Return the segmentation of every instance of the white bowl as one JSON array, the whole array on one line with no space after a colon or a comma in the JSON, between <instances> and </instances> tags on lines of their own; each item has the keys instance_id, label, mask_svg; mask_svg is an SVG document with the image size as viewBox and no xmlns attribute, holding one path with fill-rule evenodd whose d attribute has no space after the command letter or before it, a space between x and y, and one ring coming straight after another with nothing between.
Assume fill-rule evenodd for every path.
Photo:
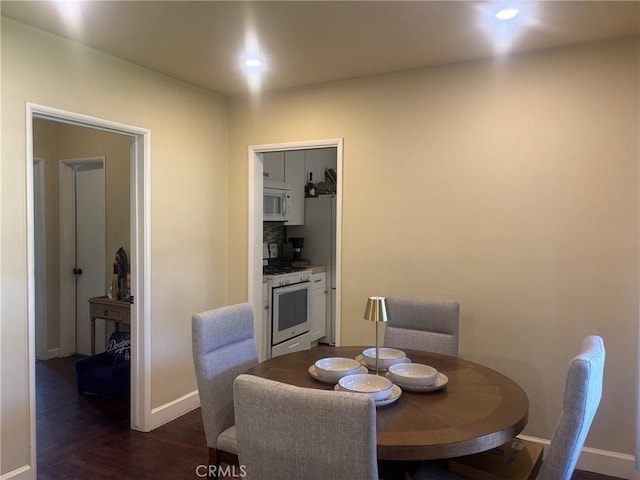
<instances>
[{"instance_id":1,"label":"white bowl","mask_svg":"<svg viewBox=\"0 0 640 480\"><path fill-rule=\"evenodd\" d=\"M359 373L362 366L359 362L351 358L331 357L326 357L315 362L315 365L318 376L328 380L332 380L337 381L344 376Z\"/></svg>"},{"instance_id":2,"label":"white bowl","mask_svg":"<svg viewBox=\"0 0 640 480\"><path fill-rule=\"evenodd\" d=\"M406 362L406 356L403 351L391 348L379 347L379 368L383 369L387 369L392 365ZM361 353L368 366L375 368L376 366L376 347L366 349Z\"/></svg>"},{"instance_id":3,"label":"white bowl","mask_svg":"<svg viewBox=\"0 0 640 480\"><path fill-rule=\"evenodd\" d=\"M344 389L353 392L370 394L376 401L388 398L392 391L393 385L391 381L387 378L371 374L352 374L341 378L338 383Z\"/></svg>"},{"instance_id":4,"label":"white bowl","mask_svg":"<svg viewBox=\"0 0 640 480\"><path fill-rule=\"evenodd\" d=\"M401 385L422 387L420 386L428 386L436 382L438 375L438 371L434 368L427 365L415 363L405 363L399 364L391 365L388 370L389 379Z\"/></svg>"}]
</instances>

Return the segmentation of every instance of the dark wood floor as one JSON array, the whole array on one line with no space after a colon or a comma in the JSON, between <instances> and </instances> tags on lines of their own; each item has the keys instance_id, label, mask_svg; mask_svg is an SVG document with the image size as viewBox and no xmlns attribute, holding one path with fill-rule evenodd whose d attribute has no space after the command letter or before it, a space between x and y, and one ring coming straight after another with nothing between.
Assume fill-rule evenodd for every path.
<instances>
[{"instance_id":1,"label":"dark wood floor","mask_svg":"<svg viewBox=\"0 0 640 480\"><path fill-rule=\"evenodd\" d=\"M161 479L174 480L202 478L197 471L198 466L206 464L208 454L199 408L151 432L145 433L129 430L129 401L113 401L78 395L76 386L75 357L67 358L36 362L36 382L37 386L36 411L37 424L38 480L44 480ZM577 471L572 480L612 480L612 477Z\"/></svg>"},{"instance_id":2,"label":"dark wood floor","mask_svg":"<svg viewBox=\"0 0 640 480\"><path fill-rule=\"evenodd\" d=\"M78 395L76 386L75 357L36 362L37 397L36 402L38 467L38 480L89 479L95 480L110 479L190 479L201 478L195 473L198 465L206 464L208 453L199 409L146 434L129 429L129 401L113 401L92 397Z\"/></svg>"}]
</instances>

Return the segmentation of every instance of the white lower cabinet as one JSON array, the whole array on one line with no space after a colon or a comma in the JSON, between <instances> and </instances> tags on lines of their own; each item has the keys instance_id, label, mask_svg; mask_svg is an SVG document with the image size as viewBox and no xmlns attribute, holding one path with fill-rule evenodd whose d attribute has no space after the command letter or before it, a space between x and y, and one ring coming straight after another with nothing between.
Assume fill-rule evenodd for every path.
<instances>
[{"instance_id":1,"label":"white lower cabinet","mask_svg":"<svg viewBox=\"0 0 640 480\"><path fill-rule=\"evenodd\" d=\"M261 358L265 359L269 358L270 342L270 315L267 283L263 282L262 287L262 296L263 300L262 307L262 345L257 346L261 351Z\"/></svg>"},{"instance_id":2,"label":"white lower cabinet","mask_svg":"<svg viewBox=\"0 0 640 480\"><path fill-rule=\"evenodd\" d=\"M326 272L312 274L311 279L310 323L309 340L313 341L324 337L326 333L326 297L327 293L326 286Z\"/></svg>"}]
</instances>

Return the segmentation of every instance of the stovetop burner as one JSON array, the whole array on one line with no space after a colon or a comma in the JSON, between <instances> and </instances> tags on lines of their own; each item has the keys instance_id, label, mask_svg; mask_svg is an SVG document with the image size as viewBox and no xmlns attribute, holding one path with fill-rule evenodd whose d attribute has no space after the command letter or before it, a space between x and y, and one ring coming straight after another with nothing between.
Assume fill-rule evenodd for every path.
<instances>
[{"instance_id":1,"label":"stovetop burner","mask_svg":"<svg viewBox=\"0 0 640 480\"><path fill-rule=\"evenodd\" d=\"M306 268L302 267L282 266L276 265L271 265L267 266L263 266L263 275L271 275L284 274L293 273L301 271L306 270Z\"/></svg>"}]
</instances>

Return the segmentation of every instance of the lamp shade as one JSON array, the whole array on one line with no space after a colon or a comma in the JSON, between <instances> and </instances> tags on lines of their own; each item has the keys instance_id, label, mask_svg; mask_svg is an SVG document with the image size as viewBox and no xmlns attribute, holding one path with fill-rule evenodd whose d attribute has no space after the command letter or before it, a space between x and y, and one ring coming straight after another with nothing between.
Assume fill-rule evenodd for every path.
<instances>
[{"instance_id":1,"label":"lamp shade","mask_svg":"<svg viewBox=\"0 0 640 480\"><path fill-rule=\"evenodd\" d=\"M364 319L376 322L387 322L388 312L387 313L386 298L384 297L375 297L369 297L365 308Z\"/></svg>"}]
</instances>

